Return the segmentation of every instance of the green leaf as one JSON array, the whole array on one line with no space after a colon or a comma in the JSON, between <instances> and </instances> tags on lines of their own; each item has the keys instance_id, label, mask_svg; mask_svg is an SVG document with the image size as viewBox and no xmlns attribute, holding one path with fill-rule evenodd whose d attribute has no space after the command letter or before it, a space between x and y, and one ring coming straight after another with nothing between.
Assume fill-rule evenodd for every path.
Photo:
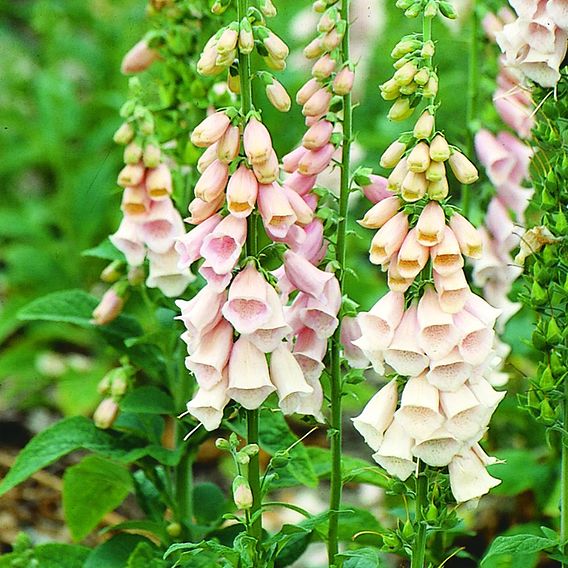
<instances>
[{"instance_id":1,"label":"green leaf","mask_svg":"<svg viewBox=\"0 0 568 568\"><path fill-rule=\"evenodd\" d=\"M376 550L369 548L362 548L357 550L349 551L340 554L339 558L343 559L341 566L343 568L381 568L383 564L378 555Z\"/></svg>"},{"instance_id":2,"label":"green leaf","mask_svg":"<svg viewBox=\"0 0 568 568\"><path fill-rule=\"evenodd\" d=\"M83 568L126 568L129 558L136 548L141 542L150 542L146 539L138 535L126 534L118 534L95 548L88 557Z\"/></svg>"},{"instance_id":3,"label":"green leaf","mask_svg":"<svg viewBox=\"0 0 568 568\"><path fill-rule=\"evenodd\" d=\"M118 260L126 261L125 260L124 254L115 247L108 238L107 238L98 245L92 248L83 251L81 256L86 256L98 258L111 261Z\"/></svg>"},{"instance_id":4,"label":"green leaf","mask_svg":"<svg viewBox=\"0 0 568 568\"><path fill-rule=\"evenodd\" d=\"M63 496L63 505L65 518L74 540L81 540L93 530L105 515L120 505L132 488L132 480L126 467L117 463L95 455L87 457L78 464L67 468L64 475Z\"/></svg>"},{"instance_id":5,"label":"green leaf","mask_svg":"<svg viewBox=\"0 0 568 568\"><path fill-rule=\"evenodd\" d=\"M140 542L129 557L126 568L166 568L166 564L158 555L157 549L148 542Z\"/></svg>"},{"instance_id":6,"label":"green leaf","mask_svg":"<svg viewBox=\"0 0 568 568\"><path fill-rule=\"evenodd\" d=\"M504 555L525 555L541 551L554 546L558 543L553 540L530 534L519 534L512 536L499 536L493 542L481 562L481 566L487 565L487 561L495 556Z\"/></svg>"},{"instance_id":7,"label":"green leaf","mask_svg":"<svg viewBox=\"0 0 568 568\"><path fill-rule=\"evenodd\" d=\"M228 502L226 497L222 490L214 483L206 482L195 486L193 490L194 514L198 523L207 524L217 521L228 509Z\"/></svg>"},{"instance_id":8,"label":"green leaf","mask_svg":"<svg viewBox=\"0 0 568 568\"><path fill-rule=\"evenodd\" d=\"M123 436L115 436L108 432L99 429L88 419L84 417L71 417L55 424L34 437L19 454L13 466L0 484L0 496L37 471L54 462L61 457L78 449L86 449L96 453L128 463L146 455L148 450L134 443L134 439Z\"/></svg>"},{"instance_id":9,"label":"green leaf","mask_svg":"<svg viewBox=\"0 0 568 568\"><path fill-rule=\"evenodd\" d=\"M83 568L86 559L91 552L89 548L77 545L71 545L55 543L47 543L25 551L12 553L4 555L0 558L0 568L9 568L33 566L40 568Z\"/></svg>"},{"instance_id":10,"label":"green leaf","mask_svg":"<svg viewBox=\"0 0 568 568\"><path fill-rule=\"evenodd\" d=\"M147 520L133 520L131 521L127 521L114 525L103 528L99 534L104 534L108 532L128 531L144 533L150 533L161 540L163 543L167 543L170 539L163 523L155 522Z\"/></svg>"},{"instance_id":11,"label":"green leaf","mask_svg":"<svg viewBox=\"0 0 568 568\"><path fill-rule=\"evenodd\" d=\"M550 466L540 462L538 457L535 452L529 452L525 450L508 449L499 452L499 458L503 459L506 463L489 466L488 471L503 481L501 484L492 490L495 494L511 496L517 495L527 490L534 490L538 488L547 486L550 475Z\"/></svg>"},{"instance_id":12,"label":"green leaf","mask_svg":"<svg viewBox=\"0 0 568 568\"><path fill-rule=\"evenodd\" d=\"M175 410L173 399L162 390L154 386L143 386L129 392L125 396L120 403L120 407L123 411L146 414L173 414Z\"/></svg>"}]
</instances>

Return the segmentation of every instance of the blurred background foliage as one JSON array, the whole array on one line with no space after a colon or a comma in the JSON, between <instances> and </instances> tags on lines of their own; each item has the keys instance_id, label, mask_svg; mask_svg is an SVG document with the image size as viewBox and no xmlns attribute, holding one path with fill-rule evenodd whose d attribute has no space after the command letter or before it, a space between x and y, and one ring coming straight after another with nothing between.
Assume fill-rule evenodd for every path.
<instances>
[{"instance_id":1,"label":"blurred background foliage","mask_svg":"<svg viewBox=\"0 0 568 568\"><path fill-rule=\"evenodd\" d=\"M113 144L111 136L120 123L118 111L127 94L127 81L119 72L121 57L148 30L144 0L0 0L0 180L2 191L0 206L0 413L42 406L64 415L88 414L100 400L95 387L104 373L116 363L117 356L89 330L47 322L22 322L16 317L19 309L34 299L56 290L79 288L99 295L102 290L98 277L104 262L81 254L96 245L117 228L120 213L115 178L121 163L121 149ZM516 394L524 391L533 370L526 340L531 334L530 317L522 312L509 323L506 337L513 345L509 393L496 414L490 434L489 449L510 461L495 474L506 479L489 500L530 494L528 509L520 513L511 500L503 514L512 516L504 525L529 522L538 525L544 515L557 515L555 489L549 485L555 466L541 429L517 405ZM382 151L406 126L387 122L388 104L379 97L378 85L391 75L390 50L400 36L415 29L415 22L403 19L393 2L361 2L354 14L359 31L353 41L368 40L357 49L362 66L356 98L357 161L381 173L377 160ZM457 24L448 29L437 23L434 34L438 42L437 63L441 80L439 126L458 145L466 142L467 31ZM308 0L287 0L279 3L280 16L274 20L275 31L290 43L295 54L281 80L294 95L310 71L301 53L310 16ZM352 221L348 261L356 276L348 277L349 294L367 310L384 289L384 278L378 269L367 262L367 252L371 235ZM296 145L304 131L300 109L296 104L288 115L282 115L265 106L265 116L280 156ZM494 79L481 77L481 116L485 125L496 121L490 98ZM353 414L376 388L359 385L360 398L348 397L347 408ZM354 195L352 219L361 218L368 202ZM484 58L484 70L491 73L494 59ZM482 183L478 203L491 189ZM496 535L505 527L495 526L489 529Z\"/></svg>"}]
</instances>

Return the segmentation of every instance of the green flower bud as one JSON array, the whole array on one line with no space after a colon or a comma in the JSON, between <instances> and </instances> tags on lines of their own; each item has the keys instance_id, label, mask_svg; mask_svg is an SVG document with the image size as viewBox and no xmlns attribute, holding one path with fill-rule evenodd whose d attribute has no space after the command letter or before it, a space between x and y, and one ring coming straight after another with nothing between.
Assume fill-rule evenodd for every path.
<instances>
[{"instance_id":1,"label":"green flower bud","mask_svg":"<svg viewBox=\"0 0 568 568\"><path fill-rule=\"evenodd\" d=\"M540 413L539 418L545 422L545 423L549 424L553 422L555 418L555 413L548 400L549 399L544 399L540 405Z\"/></svg>"},{"instance_id":2,"label":"green flower bud","mask_svg":"<svg viewBox=\"0 0 568 568\"><path fill-rule=\"evenodd\" d=\"M442 14L443 15L447 18L452 20L457 18L457 13L453 6L450 2L444 1L440 1L438 5L439 5L439 9Z\"/></svg>"},{"instance_id":3,"label":"green flower bud","mask_svg":"<svg viewBox=\"0 0 568 568\"><path fill-rule=\"evenodd\" d=\"M230 450L230 445L228 441L223 438L219 438L215 440L215 445L219 450L228 451Z\"/></svg>"},{"instance_id":4,"label":"green flower bud","mask_svg":"<svg viewBox=\"0 0 568 568\"><path fill-rule=\"evenodd\" d=\"M435 522L437 520L438 516L438 510L436 506L432 503L431 503L428 509L426 516L427 521L431 522Z\"/></svg>"},{"instance_id":5,"label":"green flower bud","mask_svg":"<svg viewBox=\"0 0 568 568\"><path fill-rule=\"evenodd\" d=\"M423 45L421 52L421 56L425 58L429 58L434 56L435 50L435 45L433 41L431 40L427 40Z\"/></svg>"},{"instance_id":6,"label":"green flower bud","mask_svg":"<svg viewBox=\"0 0 568 568\"><path fill-rule=\"evenodd\" d=\"M562 362L560 355L556 351L552 351L550 358L550 366L552 374L556 379L562 376L562 374L566 372L566 366Z\"/></svg>"},{"instance_id":7,"label":"green flower bud","mask_svg":"<svg viewBox=\"0 0 568 568\"><path fill-rule=\"evenodd\" d=\"M562 333L554 317L552 317L549 322L547 328L546 340L549 345L555 345L559 343L562 339Z\"/></svg>"},{"instance_id":8,"label":"green flower bud","mask_svg":"<svg viewBox=\"0 0 568 568\"><path fill-rule=\"evenodd\" d=\"M402 535L407 539L409 540L414 536L415 530L414 532L414 527L411 521L407 520L404 524L402 531Z\"/></svg>"},{"instance_id":9,"label":"green flower bud","mask_svg":"<svg viewBox=\"0 0 568 568\"><path fill-rule=\"evenodd\" d=\"M407 9L406 9L404 14L408 18L415 18L421 14L422 10L422 3L420 2L416 2L411 6Z\"/></svg>"},{"instance_id":10,"label":"green flower bud","mask_svg":"<svg viewBox=\"0 0 568 568\"><path fill-rule=\"evenodd\" d=\"M555 384L552 373L551 369L547 366L541 374L538 381L539 386L543 391L548 392L554 388Z\"/></svg>"},{"instance_id":11,"label":"green flower bud","mask_svg":"<svg viewBox=\"0 0 568 568\"><path fill-rule=\"evenodd\" d=\"M545 289L542 288L536 280L533 283L531 290L531 299L534 304L538 306L541 306L546 304L548 300L548 295Z\"/></svg>"},{"instance_id":12,"label":"green flower bud","mask_svg":"<svg viewBox=\"0 0 568 568\"><path fill-rule=\"evenodd\" d=\"M238 475L233 482L233 499L237 508L241 510L251 509L253 502L253 498L251 489L249 484L245 477Z\"/></svg>"},{"instance_id":13,"label":"green flower bud","mask_svg":"<svg viewBox=\"0 0 568 568\"><path fill-rule=\"evenodd\" d=\"M169 524L166 528L167 534L173 538L179 537L181 533L182 529L181 525L178 522L174 522Z\"/></svg>"},{"instance_id":14,"label":"green flower bud","mask_svg":"<svg viewBox=\"0 0 568 568\"><path fill-rule=\"evenodd\" d=\"M406 55L411 53L416 50L421 48L421 42L416 39L409 39L405 40L399 41L393 49L390 56L394 59L398 59Z\"/></svg>"},{"instance_id":15,"label":"green flower bud","mask_svg":"<svg viewBox=\"0 0 568 568\"><path fill-rule=\"evenodd\" d=\"M430 0L426 5L424 9L424 17L427 18L432 18L436 16L438 12L438 7L436 1L432 0Z\"/></svg>"}]
</instances>

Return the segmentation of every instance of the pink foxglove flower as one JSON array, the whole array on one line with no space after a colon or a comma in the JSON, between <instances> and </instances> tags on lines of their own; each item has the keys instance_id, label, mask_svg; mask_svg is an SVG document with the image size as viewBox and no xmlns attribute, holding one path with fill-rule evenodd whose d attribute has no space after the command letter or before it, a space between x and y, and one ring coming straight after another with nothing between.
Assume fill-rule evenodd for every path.
<instances>
[{"instance_id":1,"label":"pink foxglove flower","mask_svg":"<svg viewBox=\"0 0 568 568\"><path fill-rule=\"evenodd\" d=\"M177 238L175 244L175 249L179 256L179 263L178 267L181 269L189 268L191 264L200 258L200 250L206 236L210 234L215 229L222 219L221 215L215 214L192 230L182 236Z\"/></svg>"},{"instance_id":2,"label":"pink foxglove flower","mask_svg":"<svg viewBox=\"0 0 568 568\"><path fill-rule=\"evenodd\" d=\"M222 379L210 389L199 388L193 398L187 404L187 411L202 424L206 430L211 431L216 430L220 426L223 416L223 412L225 407L230 400L227 394L228 382L228 371L226 368L223 372Z\"/></svg>"},{"instance_id":3,"label":"pink foxglove flower","mask_svg":"<svg viewBox=\"0 0 568 568\"><path fill-rule=\"evenodd\" d=\"M471 365L466 363L457 347L444 357L430 362L430 368L426 375L428 382L433 385L441 391L447 391L451 392L459 389L467 380L471 375L473 369Z\"/></svg>"},{"instance_id":4,"label":"pink foxglove flower","mask_svg":"<svg viewBox=\"0 0 568 568\"><path fill-rule=\"evenodd\" d=\"M317 336L315 332L309 328L301 328L298 332L293 350L293 354L301 368L307 381L311 383L313 381L318 381L323 369L325 368L322 362L327 350L327 341Z\"/></svg>"},{"instance_id":5,"label":"pink foxglove flower","mask_svg":"<svg viewBox=\"0 0 568 568\"><path fill-rule=\"evenodd\" d=\"M242 164L230 178L227 189L227 199L228 209L231 214L236 217L247 217L252 211L256 203L258 192L258 183L256 178L252 171Z\"/></svg>"},{"instance_id":6,"label":"pink foxglove flower","mask_svg":"<svg viewBox=\"0 0 568 568\"><path fill-rule=\"evenodd\" d=\"M161 254L165 253L174 246L174 240L184 234L184 228L182 219L170 200L163 201L153 201L150 211L140 226L140 237L151 251L155 253Z\"/></svg>"},{"instance_id":7,"label":"pink foxglove flower","mask_svg":"<svg viewBox=\"0 0 568 568\"><path fill-rule=\"evenodd\" d=\"M390 474L395 476L404 481L416 470L416 463L412 454L412 449L414 445L414 441L399 422L395 419L386 430L378 451L373 454L373 459Z\"/></svg>"},{"instance_id":8,"label":"pink foxglove flower","mask_svg":"<svg viewBox=\"0 0 568 568\"><path fill-rule=\"evenodd\" d=\"M287 251L284 255L284 265L286 276L295 288L317 299L323 298L326 286L330 280L334 278L333 274L319 269L302 256L292 251Z\"/></svg>"},{"instance_id":9,"label":"pink foxglove flower","mask_svg":"<svg viewBox=\"0 0 568 568\"><path fill-rule=\"evenodd\" d=\"M500 484L501 481L491 476L487 471L484 465L474 451L468 449L466 452L455 456L449 464L450 483L452 492L455 498L458 503L464 502L479 498L487 493L494 487Z\"/></svg>"},{"instance_id":10,"label":"pink foxglove flower","mask_svg":"<svg viewBox=\"0 0 568 568\"><path fill-rule=\"evenodd\" d=\"M227 215L209 234L204 237L202 245L200 249L200 254L213 268L219 274L225 274L231 271L235 266L240 256L247 234L247 222L245 218L236 217L232 215Z\"/></svg>"},{"instance_id":11,"label":"pink foxglove flower","mask_svg":"<svg viewBox=\"0 0 568 568\"><path fill-rule=\"evenodd\" d=\"M292 208L284 190L277 183L273 183L267 185L263 184L259 186L258 201L258 206L265 228L273 235L280 238L285 238L291 226L296 222L297 218L293 208Z\"/></svg>"},{"instance_id":12,"label":"pink foxglove flower","mask_svg":"<svg viewBox=\"0 0 568 568\"><path fill-rule=\"evenodd\" d=\"M125 255L127 262L130 266L139 266L143 264L145 256L145 247L140 235L139 225L128 217L124 217L117 231L109 237L112 244Z\"/></svg>"},{"instance_id":13,"label":"pink foxglove flower","mask_svg":"<svg viewBox=\"0 0 568 568\"><path fill-rule=\"evenodd\" d=\"M109 323L118 317L122 311L125 303L124 297L118 294L114 288L110 288L105 293L100 302L92 313L92 322L96 325L103 325Z\"/></svg>"},{"instance_id":14,"label":"pink foxglove flower","mask_svg":"<svg viewBox=\"0 0 568 568\"><path fill-rule=\"evenodd\" d=\"M272 313L272 309L267 298L267 292L268 284L257 270L253 263L246 266L234 279L229 289L228 300L222 310L224 316L239 333L246 334L253 333L267 323Z\"/></svg>"},{"instance_id":15,"label":"pink foxglove flower","mask_svg":"<svg viewBox=\"0 0 568 568\"><path fill-rule=\"evenodd\" d=\"M353 342L360 338L362 334L360 326L357 318L350 316L344 316L341 323L340 341L343 348L343 355L347 360L351 368L364 369L369 366L369 360L365 353Z\"/></svg>"},{"instance_id":16,"label":"pink foxglove flower","mask_svg":"<svg viewBox=\"0 0 568 568\"><path fill-rule=\"evenodd\" d=\"M221 309L227 298L226 292L219 293L210 286L204 286L190 301L181 300L177 300L176 304L180 310L181 314L176 318L181 320L191 335L201 336L209 332L218 324L221 319Z\"/></svg>"},{"instance_id":17,"label":"pink foxglove flower","mask_svg":"<svg viewBox=\"0 0 568 568\"><path fill-rule=\"evenodd\" d=\"M168 251L161 253L154 252L150 250L148 253L149 267L149 273L145 284L150 288L159 288L163 294L169 297L177 297L183 293L188 285L195 280L195 276L188 269L182 270L178 269L179 257L173 246Z\"/></svg>"},{"instance_id":18,"label":"pink foxglove flower","mask_svg":"<svg viewBox=\"0 0 568 568\"><path fill-rule=\"evenodd\" d=\"M121 72L124 74L131 74L143 72L151 66L153 62L159 58L158 52L150 47L149 46L147 40L141 40L132 47L123 58L121 65Z\"/></svg>"},{"instance_id":19,"label":"pink foxglove flower","mask_svg":"<svg viewBox=\"0 0 568 568\"><path fill-rule=\"evenodd\" d=\"M452 459L460 450L462 446L461 442L456 439L452 434L442 427L431 435L426 439L417 442L412 451L415 456L427 464L434 467L443 467L448 465Z\"/></svg>"},{"instance_id":20,"label":"pink foxglove flower","mask_svg":"<svg viewBox=\"0 0 568 568\"><path fill-rule=\"evenodd\" d=\"M229 385L227 393L231 398L239 403L245 408L250 410L258 408L270 394L276 390L270 379L268 366L265 355L252 343L245 336L241 336L234 344L229 363Z\"/></svg>"}]
</instances>

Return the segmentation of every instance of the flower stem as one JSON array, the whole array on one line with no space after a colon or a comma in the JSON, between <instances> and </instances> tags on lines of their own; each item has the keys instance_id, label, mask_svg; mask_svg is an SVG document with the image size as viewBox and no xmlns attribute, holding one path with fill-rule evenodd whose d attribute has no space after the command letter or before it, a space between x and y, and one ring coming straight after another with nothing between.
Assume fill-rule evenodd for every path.
<instances>
[{"instance_id":1,"label":"flower stem","mask_svg":"<svg viewBox=\"0 0 568 568\"><path fill-rule=\"evenodd\" d=\"M260 513L261 505L260 470L259 455L250 456L248 467L248 480L253 498L250 516L254 519L248 528L249 534L260 543L262 536L262 517ZM249 54L243 54L239 49L238 53L241 100L241 113L246 117L253 108L252 91L251 60ZM246 410L247 434L247 444L259 444L259 410ZM247 256L257 256L256 214L253 212L247 219L248 236L246 246ZM237 15L239 22L246 16L248 5L248 0L237 0Z\"/></svg>"},{"instance_id":2,"label":"flower stem","mask_svg":"<svg viewBox=\"0 0 568 568\"><path fill-rule=\"evenodd\" d=\"M468 58L468 76L467 99L466 115L467 135L467 155L472 157L474 148L474 140L475 120L477 116L478 84L479 79L478 52L478 32L479 24L476 0L472 0L472 12L470 26L470 36ZM470 206L470 186L462 184L461 191L461 209L464 216L468 217Z\"/></svg>"},{"instance_id":3,"label":"flower stem","mask_svg":"<svg viewBox=\"0 0 568 568\"><path fill-rule=\"evenodd\" d=\"M342 471L341 464L342 442L342 387L340 345L341 315L340 322L332 338L330 351L331 361L331 394L330 438L332 467L331 465L328 547L328 559L330 567L337 565L339 516L342 492ZM350 188L350 172L352 132L352 99L350 91L343 98L343 134L339 204L339 218L337 232L336 260L340 267L338 278L341 292L343 296L346 253L346 238L348 199ZM341 17L347 24L341 47L342 63L347 63L349 59L349 18L350 0L342 0Z\"/></svg>"},{"instance_id":4,"label":"flower stem","mask_svg":"<svg viewBox=\"0 0 568 568\"><path fill-rule=\"evenodd\" d=\"M568 539L568 445L568 441L563 433L562 446L561 475L561 516L560 539L560 544L563 554L565 550L565 544ZM563 419L563 429L565 432L568 427L568 380L564 379L564 386ZM568 566L568 561L562 561L562 567Z\"/></svg>"},{"instance_id":5,"label":"flower stem","mask_svg":"<svg viewBox=\"0 0 568 568\"><path fill-rule=\"evenodd\" d=\"M420 461L416 481L415 519L415 525L417 528L412 550L411 564L411 568L424 568L425 564L426 544L426 524L423 513L424 508L427 503L427 499L428 479L424 471L425 469L424 464Z\"/></svg>"}]
</instances>

